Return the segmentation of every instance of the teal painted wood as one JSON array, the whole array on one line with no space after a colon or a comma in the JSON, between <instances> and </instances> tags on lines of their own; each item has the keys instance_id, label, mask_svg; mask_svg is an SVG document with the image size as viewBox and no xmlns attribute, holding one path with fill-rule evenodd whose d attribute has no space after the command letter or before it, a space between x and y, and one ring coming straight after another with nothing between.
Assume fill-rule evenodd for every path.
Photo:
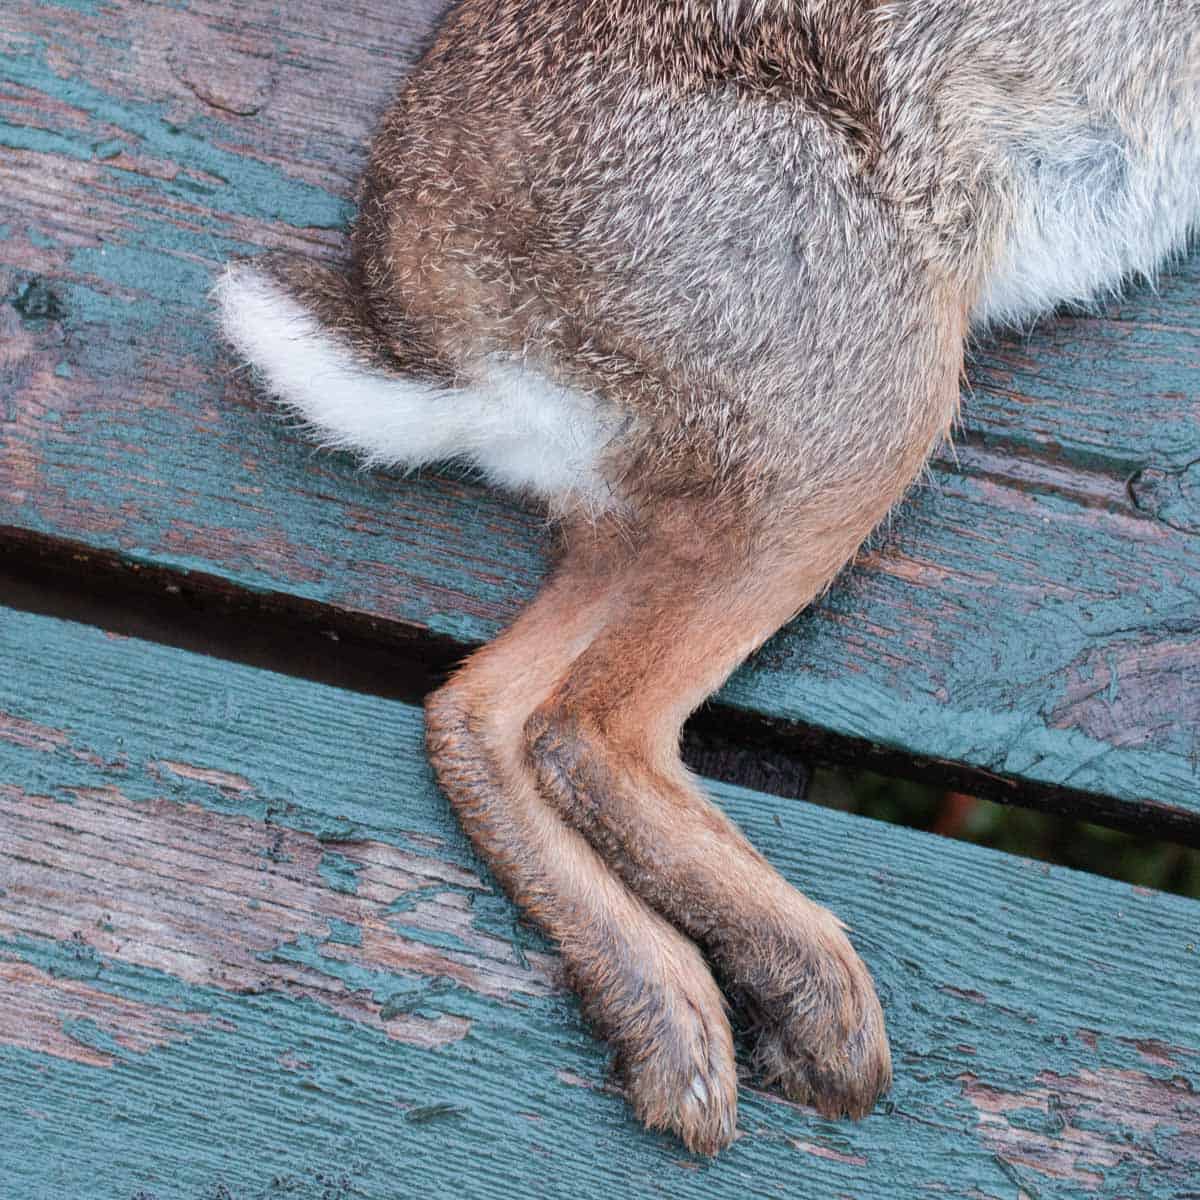
<instances>
[{"instance_id":1,"label":"teal painted wood","mask_svg":"<svg viewBox=\"0 0 1200 1200\"><path fill-rule=\"evenodd\" d=\"M238 588L285 593L469 644L488 638L530 596L542 567L540 521L517 506L443 474L411 480L361 473L347 457L318 454L262 404L215 343L204 298L214 270L228 255L278 245L327 256L337 249L369 128L439 5L369 0L344 11L313 3L44 5L14 0L0 14L0 68L9 82L0 103L0 333L0 526L116 551L132 561L210 573ZM796 728L814 728L1012 782L1074 788L1113 800L1108 813L1200 818L1200 526L1195 479L1200 461L1200 258L1192 256L1164 278L1157 293L1138 289L1097 316L1066 319L1024 339L1003 339L978 352L957 457L940 457L930 479L828 597L776 639L723 692L725 703Z\"/></svg>"},{"instance_id":2,"label":"teal painted wood","mask_svg":"<svg viewBox=\"0 0 1200 1200\"><path fill-rule=\"evenodd\" d=\"M689 1158L671 1138L643 1133L604 1083L605 1061L558 982L556 957L493 890L432 784L421 750L421 713L407 706L33 615L0 613L0 1142L0 1194L28 1200L167 1200L534 1196L580 1200L632 1197L959 1197L1044 1200L1093 1196L1177 1200L1200 1195L1200 904L733 787L715 788L718 800L788 877L845 917L881 988L897 1066L894 1092L864 1123L832 1122L743 1086L739 1141L715 1162Z\"/></svg>"}]
</instances>

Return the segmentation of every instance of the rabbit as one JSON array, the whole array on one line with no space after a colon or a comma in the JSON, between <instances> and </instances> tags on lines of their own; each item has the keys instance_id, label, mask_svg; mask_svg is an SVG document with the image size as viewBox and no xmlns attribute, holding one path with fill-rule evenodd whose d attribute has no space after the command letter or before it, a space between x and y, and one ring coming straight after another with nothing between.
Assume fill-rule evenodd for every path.
<instances>
[{"instance_id":1,"label":"rabbit","mask_svg":"<svg viewBox=\"0 0 1200 1200\"><path fill-rule=\"evenodd\" d=\"M541 593L507 631L474 655L427 699L427 750L454 813L499 882L550 938L644 1125L675 1132L692 1151L714 1155L736 1137L737 1069L726 996L750 1031L753 1067L767 1085L829 1117L866 1115L891 1083L889 1040L871 977L835 916L791 887L696 786L677 750L683 721L748 654L819 595L913 482L956 418L967 337L992 323L1027 324L1065 301L1091 302L1181 250L1200 213L1200 4L1185 0L463 0L450 9L378 127L361 187L346 270L273 254L228 265L214 292L224 335L269 391L329 443L402 468L457 458L494 484L543 504L561 531L562 553Z\"/></svg>"}]
</instances>

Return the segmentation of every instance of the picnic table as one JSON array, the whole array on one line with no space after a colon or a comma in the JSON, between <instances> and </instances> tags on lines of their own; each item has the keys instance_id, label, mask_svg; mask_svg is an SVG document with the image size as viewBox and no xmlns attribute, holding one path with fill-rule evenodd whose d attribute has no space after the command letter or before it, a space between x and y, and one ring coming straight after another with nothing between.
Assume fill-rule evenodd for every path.
<instances>
[{"instance_id":1,"label":"picnic table","mask_svg":"<svg viewBox=\"0 0 1200 1200\"><path fill-rule=\"evenodd\" d=\"M828 1121L744 1083L737 1144L711 1162L635 1125L560 978L556 953L510 906L465 843L424 762L420 699L451 665L513 618L544 570L549 543L543 518L447 469L407 479L316 450L262 399L216 338L206 293L225 259L273 247L338 258L371 125L431 30L440 1L6 0L0 27L0 1197L99 1200L402 1197L640 1197L1200 1197L1200 903L820 808L802 800L803 762L850 763L1197 845L1200 821L1200 255L1109 304L975 347L956 443L828 596L767 645L694 720L687 742L716 799L790 880L846 918L882 993L897 1070L892 1094L862 1123Z\"/></svg>"}]
</instances>

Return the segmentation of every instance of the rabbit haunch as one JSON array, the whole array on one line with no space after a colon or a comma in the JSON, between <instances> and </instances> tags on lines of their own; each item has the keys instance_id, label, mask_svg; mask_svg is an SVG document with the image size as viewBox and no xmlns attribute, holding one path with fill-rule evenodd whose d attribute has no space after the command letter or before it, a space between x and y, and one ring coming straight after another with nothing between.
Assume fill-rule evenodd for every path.
<instances>
[{"instance_id":1,"label":"rabbit haunch","mask_svg":"<svg viewBox=\"0 0 1200 1200\"><path fill-rule=\"evenodd\" d=\"M481 354L461 362L454 385L407 377L370 362L267 273L244 263L231 265L216 286L216 297L226 338L258 372L268 390L306 423L323 443L358 452L368 462L410 468L448 459L468 463L495 485L548 500L559 510L605 511L617 498L616 485L606 475L602 454L628 418L594 392L557 382L541 354L528 360L518 353ZM1086 302L1113 291L1129 275L1150 274L1185 239L1199 205L1200 142L1171 115L1170 96L1164 96L1145 135L1135 144L1068 105L1039 130L1013 127L1002 158L1007 180L992 253L971 312L972 325L1027 323L1066 301ZM646 218L684 245L684 256L707 257L703 247L688 245L697 230L660 213ZM726 326L748 317L763 323L764 296L746 294L739 313L722 316ZM773 340L787 337L787 328L765 319Z\"/></svg>"}]
</instances>

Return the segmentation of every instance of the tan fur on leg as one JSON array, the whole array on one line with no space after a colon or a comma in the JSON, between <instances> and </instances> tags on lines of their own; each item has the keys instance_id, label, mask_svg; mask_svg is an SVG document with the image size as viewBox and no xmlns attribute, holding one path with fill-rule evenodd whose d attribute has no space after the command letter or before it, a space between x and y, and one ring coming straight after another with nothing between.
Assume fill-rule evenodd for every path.
<instances>
[{"instance_id":1,"label":"tan fur on leg","mask_svg":"<svg viewBox=\"0 0 1200 1200\"><path fill-rule=\"evenodd\" d=\"M639 1119L652 1128L673 1128L692 1150L713 1154L732 1140L736 1117L736 1075L731 1034L720 993L696 946L628 891L578 832L541 798L523 761L520 731L532 708L587 640L604 614L603 605L590 604L572 579L556 580L510 632L480 653L427 703L428 746L439 779L468 835L508 892L560 946L571 982L582 998L586 1013L616 1049L618 1069Z\"/></svg>"},{"instance_id":2,"label":"tan fur on leg","mask_svg":"<svg viewBox=\"0 0 1200 1200\"><path fill-rule=\"evenodd\" d=\"M763 1076L795 1100L810 1101L828 1115L865 1114L890 1081L890 1059L881 1011L869 976L836 918L789 886L724 815L701 795L678 759L678 738L683 719L740 661L814 594L858 540L853 533L818 546L749 558L742 539L723 538L704 525L701 511L681 508L673 516L700 535L689 544L671 527L647 533L632 553L613 537L607 622L525 724L528 759L542 790L640 897L705 948L727 988L756 1026L756 1057Z\"/></svg>"}]
</instances>

